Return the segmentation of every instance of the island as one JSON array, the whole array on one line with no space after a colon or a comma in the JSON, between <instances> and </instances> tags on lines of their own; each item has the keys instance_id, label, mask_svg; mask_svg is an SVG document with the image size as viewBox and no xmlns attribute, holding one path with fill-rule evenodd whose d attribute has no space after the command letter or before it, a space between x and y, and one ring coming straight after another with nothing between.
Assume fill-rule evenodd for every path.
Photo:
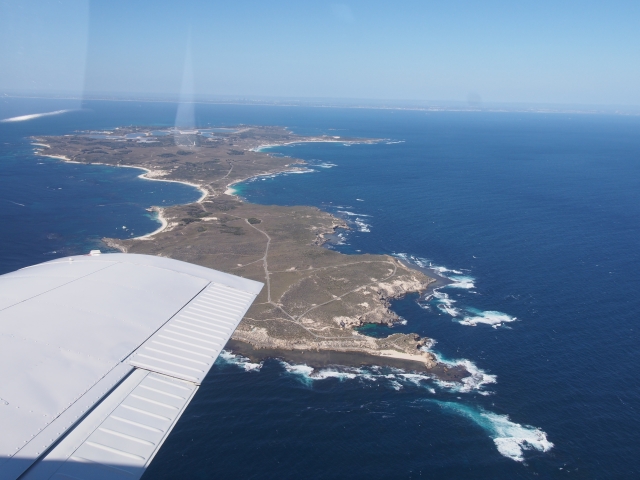
<instances>
[{"instance_id":1,"label":"island","mask_svg":"<svg viewBox=\"0 0 640 480\"><path fill-rule=\"evenodd\" d=\"M196 203L167 207L152 207L163 225L154 233L131 239L105 238L108 247L121 251L170 257L264 282L265 286L237 329L226 348L257 361L273 356L289 362L302 362L315 367L327 365L375 365L425 372L445 381L461 381L470 374L463 365L442 364L428 348L432 340L413 334L394 333L384 338L375 338L359 332L361 326L374 323L392 326L401 319L390 309L390 301L409 294L426 292L436 280L418 269L388 255L346 255L325 247L326 240L339 229L349 228L345 221L315 207L258 205L243 201L234 194L233 185L258 176L308 170L304 161L267 153L264 147L309 142L374 143L380 140L331 136L300 136L282 127L241 125L225 128L181 129L177 128L123 127L107 131L78 132L72 135L37 137L31 139L39 154L70 162L142 168L146 171L142 176L150 180L176 181L193 185L203 193Z\"/></svg>"}]
</instances>

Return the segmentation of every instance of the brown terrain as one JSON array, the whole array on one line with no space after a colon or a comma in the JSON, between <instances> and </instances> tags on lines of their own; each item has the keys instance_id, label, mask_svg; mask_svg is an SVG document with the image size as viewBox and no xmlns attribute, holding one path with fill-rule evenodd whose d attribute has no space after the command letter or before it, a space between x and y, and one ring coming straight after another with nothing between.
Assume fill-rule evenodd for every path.
<instances>
[{"instance_id":1,"label":"brown terrain","mask_svg":"<svg viewBox=\"0 0 640 480\"><path fill-rule=\"evenodd\" d=\"M264 282L265 286L234 334L228 346L235 352L257 359L274 356L293 361L303 360L314 367L331 363L352 365L375 364L429 372L445 380L459 380L469 374L463 367L449 367L439 363L434 355L423 348L430 340L414 334L393 334L385 338L375 338L358 333L357 328L367 323L393 324L400 319L389 309L390 301L410 293L426 291L434 279L388 255L345 255L321 246L337 228L349 228L343 221L314 207L302 206L290 207L258 205L244 202L231 194L230 185L258 176L305 168L303 161L257 151L260 146L307 142L373 143L377 140L333 137L300 137L280 127L241 126L226 130L216 129L212 132L167 130L163 136L148 135L152 128L121 128L108 132L81 132L75 135L58 137L40 137L33 139L40 154L74 162L139 167L147 170L146 178L192 183L204 193L197 203L163 208L153 207L164 225L158 232L135 239L103 239L109 247L127 252L167 256Z\"/></svg>"}]
</instances>

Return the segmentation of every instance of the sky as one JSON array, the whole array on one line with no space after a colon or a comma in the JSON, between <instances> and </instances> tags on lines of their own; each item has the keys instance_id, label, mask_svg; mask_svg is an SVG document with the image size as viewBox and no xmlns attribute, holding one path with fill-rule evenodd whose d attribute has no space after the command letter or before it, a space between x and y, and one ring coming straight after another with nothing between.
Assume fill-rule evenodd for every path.
<instances>
[{"instance_id":1,"label":"sky","mask_svg":"<svg viewBox=\"0 0 640 480\"><path fill-rule=\"evenodd\" d=\"M640 106L640 2L636 1L447 1L354 1L348 2L298 1L176 1L0 0L0 94L135 95L179 97L192 96L247 98L356 99L443 102L608 105Z\"/></svg>"}]
</instances>

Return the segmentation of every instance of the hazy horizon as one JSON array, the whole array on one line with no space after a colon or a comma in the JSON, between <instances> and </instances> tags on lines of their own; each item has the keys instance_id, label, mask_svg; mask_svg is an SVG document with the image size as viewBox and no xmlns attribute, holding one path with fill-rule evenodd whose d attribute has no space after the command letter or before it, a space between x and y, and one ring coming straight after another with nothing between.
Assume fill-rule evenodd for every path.
<instances>
[{"instance_id":1,"label":"hazy horizon","mask_svg":"<svg viewBox=\"0 0 640 480\"><path fill-rule=\"evenodd\" d=\"M0 93L30 95L67 95L82 98L100 96L172 96L184 102L196 97L271 100L387 102L479 107L493 105L639 107L640 53L636 47L640 40L640 4L619 1L614 8L599 2L540 2L535 5L517 5L497 0L478 5L455 1L444 5L428 2L404 2L400 7L381 2L360 2L300 4L293 2L218 4L197 1L175 2L92 2L85 0L69 0L56 3L11 0L0 3Z\"/></svg>"},{"instance_id":2,"label":"hazy horizon","mask_svg":"<svg viewBox=\"0 0 640 480\"><path fill-rule=\"evenodd\" d=\"M84 92L77 95L52 92L0 92L0 98L28 98L48 100L67 100L76 101L75 109L81 110L85 101L146 102L185 104L228 104L266 106L334 108L388 109L393 110L414 110L435 112L442 111L499 112L562 113L640 115L640 105L626 105L550 103L501 102L438 101L403 99L340 98L292 97L278 97L239 95L212 95L194 94L187 99L181 98L180 94L146 94L142 92Z\"/></svg>"}]
</instances>

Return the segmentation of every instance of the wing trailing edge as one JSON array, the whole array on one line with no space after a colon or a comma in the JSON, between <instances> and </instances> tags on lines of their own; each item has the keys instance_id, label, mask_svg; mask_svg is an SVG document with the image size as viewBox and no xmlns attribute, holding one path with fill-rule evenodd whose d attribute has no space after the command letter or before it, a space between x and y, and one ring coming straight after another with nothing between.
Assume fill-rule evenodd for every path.
<instances>
[{"instance_id":1,"label":"wing trailing edge","mask_svg":"<svg viewBox=\"0 0 640 480\"><path fill-rule=\"evenodd\" d=\"M128 254L104 254L60 259L0 276L0 401L0 480L29 479L136 479L142 475L186 408L226 343L261 289L261 283L167 258Z\"/></svg>"}]
</instances>

